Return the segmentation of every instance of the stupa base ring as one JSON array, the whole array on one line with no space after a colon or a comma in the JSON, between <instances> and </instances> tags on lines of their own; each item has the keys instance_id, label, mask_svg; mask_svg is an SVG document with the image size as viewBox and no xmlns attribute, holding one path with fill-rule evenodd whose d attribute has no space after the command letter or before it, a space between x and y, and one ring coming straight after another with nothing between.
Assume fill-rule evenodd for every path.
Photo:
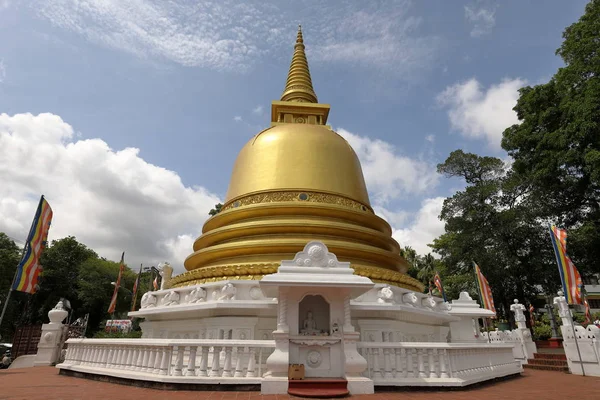
<instances>
[{"instance_id":1,"label":"stupa base ring","mask_svg":"<svg viewBox=\"0 0 600 400\"><path fill-rule=\"evenodd\" d=\"M233 265L203 267L190 271L186 272L175 277L170 281L170 287L174 288L227 280L261 280L265 275L276 273L280 263L265 263L263 264ZM370 266L357 265L350 267L354 269L355 274L369 278L376 283L382 283L400 287L419 292L423 292L424 288L423 284L417 280L407 275L394 271L383 268Z\"/></svg>"}]
</instances>

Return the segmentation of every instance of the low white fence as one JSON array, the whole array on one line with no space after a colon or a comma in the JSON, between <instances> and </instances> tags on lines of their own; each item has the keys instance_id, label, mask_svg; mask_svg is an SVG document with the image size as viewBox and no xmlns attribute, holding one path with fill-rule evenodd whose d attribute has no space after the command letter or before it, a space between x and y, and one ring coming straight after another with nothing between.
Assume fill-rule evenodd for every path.
<instances>
[{"instance_id":1,"label":"low white fence","mask_svg":"<svg viewBox=\"0 0 600 400\"><path fill-rule=\"evenodd\" d=\"M132 379L171 383L222 384L258 384L262 382L262 376L267 372L266 361L275 348L275 340L196 340L146 339L69 339L65 361L56 367L66 370ZM513 357L513 344L497 343L470 344L411 342L358 342L357 347L369 365L363 376L371 378L376 386L463 386L482 381L522 372L521 364Z\"/></svg>"},{"instance_id":2,"label":"low white fence","mask_svg":"<svg viewBox=\"0 0 600 400\"><path fill-rule=\"evenodd\" d=\"M364 375L373 380L375 385L384 386L463 386L482 381L515 374L522 372L521 364L513 356L513 344L496 343L490 344L428 343L409 342L405 343L381 342L359 342L358 346L360 353L367 359L368 367Z\"/></svg>"},{"instance_id":3,"label":"low white fence","mask_svg":"<svg viewBox=\"0 0 600 400\"><path fill-rule=\"evenodd\" d=\"M561 329L563 337L563 345L569 367L571 373L581 375L584 373L589 376L600 376L600 328L591 324L585 328L581 326L575 326L575 333L572 326L561 325ZM578 335L576 344L574 334ZM579 352L577 349L579 346Z\"/></svg>"},{"instance_id":4,"label":"low white fence","mask_svg":"<svg viewBox=\"0 0 600 400\"><path fill-rule=\"evenodd\" d=\"M182 340L160 339L69 339L67 351L64 362L56 366L62 369L127 378L167 382L209 383L250 384L261 382L266 360L275 348L275 340Z\"/></svg>"}]
</instances>

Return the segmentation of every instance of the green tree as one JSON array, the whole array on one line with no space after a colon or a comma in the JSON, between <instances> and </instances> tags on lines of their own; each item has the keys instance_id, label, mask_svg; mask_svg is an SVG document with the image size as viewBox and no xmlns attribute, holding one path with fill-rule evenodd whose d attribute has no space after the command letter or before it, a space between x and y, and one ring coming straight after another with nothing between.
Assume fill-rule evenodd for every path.
<instances>
[{"instance_id":1,"label":"green tree","mask_svg":"<svg viewBox=\"0 0 600 400\"><path fill-rule=\"evenodd\" d=\"M600 40L600 1L592 0L587 4L585 13L578 21L567 28L563 34L564 41L556 53L563 59L565 66L559 69L549 82L532 87L528 86L520 90L520 97L515 107L520 123L505 129L502 145L514 159L513 169L518 178L530 186L531 193L525 200L540 220L555 222L569 230L569 254L579 268L591 272L600 272Z\"/></svg>"},{"instance_id":2,"label":"green tree","mask_svg":"<svg viewBox=\"0 0 600 400\"><path fill-rule=\"evenodd\" d=\"M114 290L112 283L116 281L119 273L120 263L107 260L103 258L97 258L91 257L80 264L76 289L80 307L77 313L82 314L89 313L88 328L88 332L93 332L97 330L103 320L110 318L108 310ZM115 318L124 317L131 308L132 298L132 292L137 273L126 267L123 274L121 282L121 288L119 289L115 313ZM138 299L142 296L139 293Z\"/></svg>"},{"instance_id":3,"label":"green tree","mask_svg":"<svg viewBox=\"0 0 600 400\"><path fill-rule=\"evenodd\" d=\"M528 193L529 187L507 172L504 163L497 158L483 157L457 150L451 153L448 159L438 166L438 171L448 177L461 177L466 184L466 188L445 200L440 217L445 223L445 233L434 241L432 247L441 257L441 262L445 267L444 275L448 281L460 286L477 297L472 261L477 261L491 286L498 312L506 318L512 318L508 311L513 298L523 300L534 297L537 292L535 285L541 285L553 291L557 286L558 274L548 274L550 270L554 271L552 251L545 228L522 200Z\"/></svg>"},{"instance_id":4,"label":"green tree","mask_svg":"<svg viewBox=\"0 0 600 400\"><path fill-rule=\"evenodd\" d=\"M40 290L30 298L30 305L25 312L30 323L47 323L47 312L54 307L61 298L66 298L70 302L73 309L77 311L80 307L77 289L77 284L79 277L79 269L82 263L90 258L99 258L95 252L79 242L73 236L52 241L50 246L46 248L42 254L40 262L44 269L40 281Z\"/></svg>"},{"instance_id":5,"label":"green tree","mask_svg":"<svg viewBox=\"0 0 600 400\"><path fill-rule=\"evenodd\" d=\"M214 216L221 212L221 211L223 204L219 203L215 205L215 208L214 208L209 211L209 215L212 216Z\"/></svg>"},{"instance_id":6,"label":"green tree","mask_svg":"<svg viewBox=\"0 0 600 400\"><path fill-rule=\"evenodd\" d=\"M6 298L14 277L16 269L21 257L21 250L12 239L11 239L4 233L0 232L0 311L7 300ZM0 328L0 334L3 341L10 341L17 323L19 312L24 305L27 298L18 292L13 292L9 301L2 326Z\"/></svg>"},{"instance_id":7,"label":"green tree","mask_svg":"<svg viewBox=\"0 0 600 400\"><path fill-rule=\"evenodd\" d=\"M407 246L400 249L400 255L408 262L409 266L407 273L410 276L415 279L418 279L418 256L415 250L411 246Z\"/></svg>"}]
</instances>

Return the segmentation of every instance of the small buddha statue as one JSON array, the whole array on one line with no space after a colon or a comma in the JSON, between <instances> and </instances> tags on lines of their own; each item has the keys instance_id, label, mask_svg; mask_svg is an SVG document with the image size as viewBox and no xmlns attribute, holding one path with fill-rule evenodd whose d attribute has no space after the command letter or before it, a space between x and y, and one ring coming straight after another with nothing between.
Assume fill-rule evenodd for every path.
<instances>
[{"instance_id":1,"label":"small buddha statue","mask_svg":"<svg viewBox=\"0 0 600 400\"><path fill-rule=\"evenodd\" d=\"M313 335L319 333L316 326L316 322L313 318L313 316L312 311L308 311L307 314L306 318L303 322L303 328L301 331L302 334Z\"/></svg>"}]
</instances>

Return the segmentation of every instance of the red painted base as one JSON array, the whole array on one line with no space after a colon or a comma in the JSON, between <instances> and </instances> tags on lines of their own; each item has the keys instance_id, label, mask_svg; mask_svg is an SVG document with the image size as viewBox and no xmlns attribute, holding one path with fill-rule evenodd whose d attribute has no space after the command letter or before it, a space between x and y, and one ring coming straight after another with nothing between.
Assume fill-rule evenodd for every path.
<instances>
[{"instance_id":1,"label":"red painted base","mask_svg":"<svg viewBox=\"0 0 600 400\"><path fill-rule=\"evenodd\" d=\"M563 348L562 344L563 340L562 338L550 338L552 339L541 341L537 341L535 342L537 347L540 348Z\"/></svg>"},{"instance_id":2,"label":"red painted base","mask_svg":"<svg viewBox=\"0 0 600 400\"><path fill-rule=\"evenodd\" d=\"M347 382L345 379L325 378L308 378L310 379L296 380L289 380L288 387L288 394L299 397L316 398L336 398L348 396L349 392L347 388Z\"/></svg>"}]
</instances>

